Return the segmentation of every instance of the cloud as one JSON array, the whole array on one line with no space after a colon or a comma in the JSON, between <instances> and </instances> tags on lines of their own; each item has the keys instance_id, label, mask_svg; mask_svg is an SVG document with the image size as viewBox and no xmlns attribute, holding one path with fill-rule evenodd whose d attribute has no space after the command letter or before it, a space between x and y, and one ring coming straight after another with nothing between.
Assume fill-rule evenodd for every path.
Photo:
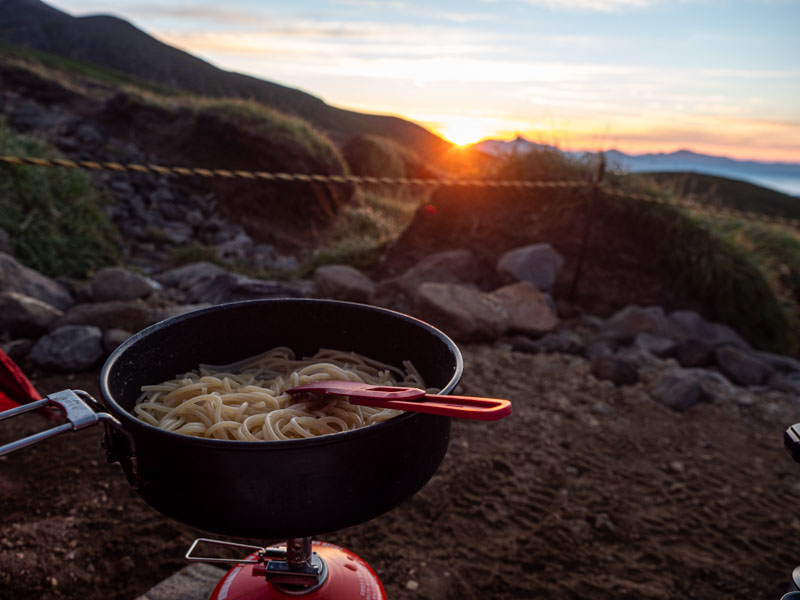
<instances>
[{"instance_id":1,"label":"cloud","mask_svg":"<svg viewBox=\"0 0 800 600\"><path fill-rule=\"evenodd\" d=\"M553 9L561 9L575 11L583 10L605 12L616 12L627 9L636 9L645 8L656 3L657 0L522 0L528 4L542 6Z\"/></svg>"}]
</instances>

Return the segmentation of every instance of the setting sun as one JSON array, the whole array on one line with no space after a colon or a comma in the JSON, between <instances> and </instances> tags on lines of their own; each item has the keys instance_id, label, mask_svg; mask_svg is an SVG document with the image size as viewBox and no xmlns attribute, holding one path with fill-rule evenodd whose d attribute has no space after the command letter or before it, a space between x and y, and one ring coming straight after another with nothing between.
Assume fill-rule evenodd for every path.
<instances>
[{"instance_id":1,"label":"setting sun","mask_svg":"<svg viewBox=\"0 0 800 600\"><path fill-rule=\"evenodd\" d=\"M460 117L455 117L439 124L437 128L440 134L448 140L459 146L463 146L480 141L480 140L489 136L493 133L480 119L475 119Z\"/></svg>"}]
</instances>

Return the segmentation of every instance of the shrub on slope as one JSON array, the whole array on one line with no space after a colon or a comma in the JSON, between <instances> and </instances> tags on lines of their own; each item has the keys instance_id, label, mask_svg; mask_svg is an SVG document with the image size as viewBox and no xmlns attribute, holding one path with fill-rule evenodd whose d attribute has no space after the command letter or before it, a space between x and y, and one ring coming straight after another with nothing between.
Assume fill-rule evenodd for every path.
<instances>
[{"instance_id":1,"label":"shrub on slope","mask_svg":"<svg viewBox=\"0 0 800 600\"><path fill-rule=\"evenodd\" d=\"M2 165L0 169L0 227L8 233L15 257L28 266L52 277L65 276L80 278L103 266L114 264L120 259L115 230L102 211L103 198L95 189L84 172L70 169ZM53 158L57 155L51 148L31 137L13 134L0 122L0 154Z\"/></svg>"}]
</instances>

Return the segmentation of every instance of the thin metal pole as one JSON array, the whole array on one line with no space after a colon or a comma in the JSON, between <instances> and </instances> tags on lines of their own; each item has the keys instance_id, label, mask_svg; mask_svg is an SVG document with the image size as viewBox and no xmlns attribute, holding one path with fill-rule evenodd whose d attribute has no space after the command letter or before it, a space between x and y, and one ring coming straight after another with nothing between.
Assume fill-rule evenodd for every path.
<instances>
[{"instance_id":1,"label":"thin metal pole","mask_svg":"<svg viewBox=\"0 0 800 600\"><path fill-rule=\"evenodd\" d=\"M600 154L600 160L592 185L588 200L587 214L576 266L571 285L569 295L569 302L574 303L577 297L578 287L588 247L591 230L594 224L596 209L602 193L602 185L604 177L606 162L604 154Z\"/></svg>"}]
</instances>

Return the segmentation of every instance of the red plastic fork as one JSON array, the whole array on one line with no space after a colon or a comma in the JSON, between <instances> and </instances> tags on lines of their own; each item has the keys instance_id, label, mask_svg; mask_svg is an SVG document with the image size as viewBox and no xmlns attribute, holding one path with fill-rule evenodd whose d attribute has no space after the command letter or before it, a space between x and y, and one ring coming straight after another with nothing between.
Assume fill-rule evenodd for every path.
<instances>
[{"instance_id":1,"label":"red plastic fork","mask_svg":"<svg viewBox=\"0 0 800 600\"><path fill-rule=\"evenodd\" d=\"M464 396L427 394L422 388L379 386L360 382L329 380L310 383L286 390L291 394L303 393L307 392L328 395L347 396L351 404L361 405L477 420L498 420L511 414L511 402L505 399L485 398Z\"/></svg>"}]
</instances>

